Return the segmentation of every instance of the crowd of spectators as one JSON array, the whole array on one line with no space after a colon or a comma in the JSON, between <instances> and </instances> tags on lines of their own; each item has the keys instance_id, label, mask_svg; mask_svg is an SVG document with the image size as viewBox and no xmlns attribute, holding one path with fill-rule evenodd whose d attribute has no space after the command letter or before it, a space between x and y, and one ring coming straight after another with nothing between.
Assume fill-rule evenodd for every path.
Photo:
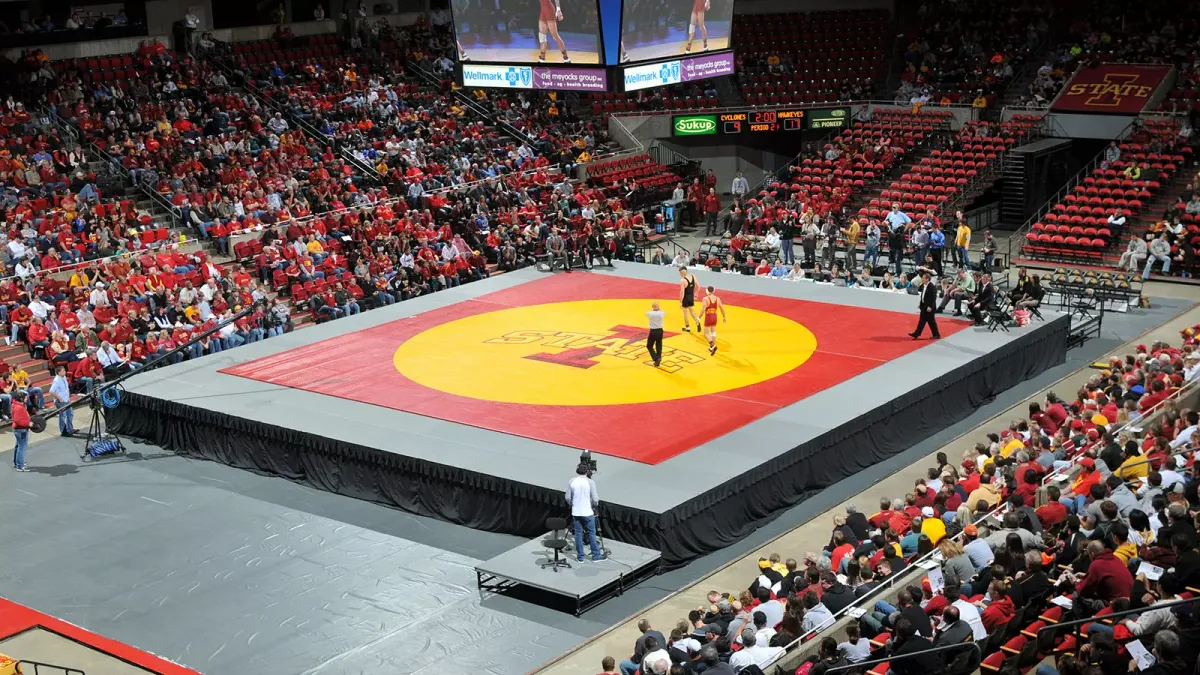
<instances>
[{"instance_id":1,"label":"crowd of spectators","mask_svg":"<svg viewBox=\"0 0 1200 675\"><path fill-rule=\"evenodd\" d=\"M49 14L38 16L31 15L12 26L0 20L0 35L18 35L37 36L69 31L75 33L71 39L87 39L86 32L101 32L108 29L129 27L132 23L126 13L123 5L112 11L93 11L86 7L73 7L68 14L53 15Z\"/></svg>"},{"instance_id":2,"label":"crowd of spectators","mask_svg":"<svg viewBox=\"0 0 1200 675\"><path fill-rule=\"evenodd\" d=\"M969 103L978 108L994 106L999 96L1048 36L1054 16L1050 6L1033 4L1015 6L1008 4L958 2L954 0L929 0L921 4L918 13L918 27L911 33L904 57L904 68L896 98L897 103L925 104Z\"/></svg>"},{"instance_id":3,"label":"crowd of spectators","mask_svg":"<svg viewBox=\"0 0 1200 675\"><path fill-rule=\"evenodd\" d=\"M1189 46L1195 42L1195 25L1179 19L1181 7L1151 6L1133 12L1105 0L1085 0L1074 7L1063 9L1070 17L1062 34L1056 37L1050 58L1038 70L1028 93L1019 103L1042 106L1050 102L1078 67L1091 67L1102 63L1173 64L1181 68L1175 91L1182 92L1190 88L1193 80L1193 55ZM1164 105L1170 110L1175 102L1186 98L1172 96Z\"/></svg>"},{"instance_id":4,"label":"crowd of spectators","mask_svg":"<svg viewBox=\"0 0 1200 675\"><path fill-rule=\"evenodd\" d=\"M927 119L927 115L905 113L894 117L874 136L867 119L852 133L841 134L823 149L792 166L794 184L771 183L755 198L737 201L713 231L721 236L704 242L690 262L726 272L796 280L805 279L839 285L916 293L916 271L927 267L948 286L952 285L951 265L960 270L973 270L970 250L973 232L961 211L947 212L944 205L975 176L989 169L1004 148L1024 140L1037 121L1013 121L1005 124L971 123L946 139L915 131L907 124ZM882 176L909 151L930 143L941 146L931 158L925 158L855 214L843 207L868 174ZM993 268L996 245L991 233L984 233L979 271L984 274ZM688 196L699 202L709 200L695 188ZM982 284L981 275L971 273L971 280ZM911 258L910 272L904 267Z\"/></svg>"},{"instance_id":5,"label":"crowd of spectators","mask_svg":"<svg viewBox=\"0 0 1200 675\"><path fill-rule=\"evenodd\" d=\"M368 36L374 47L278 35L268 44L230 48L210 40L203 59L176 54L151 41L129 57L53 63L30 51L19 70L28 100L48 106L32 115L11 95L4 103L0 174L6 223L0 266L0 320L10 343L23 345L34 359L8 368L16 374L62 366L75 391L90 390L96 381L138 368L212 330L169 361L193 358L273 337L306 322L335 319L543 261L588 266L636 256L636 241L648 231L644 216L630 208L640 189L635 179L585 184L573 180L574 168L608 149L605 129L575 114L573 101L553 95L454 91L446 78L445 57L454 46L447 29L421 23L399 31L377 25ZM170 202L185 238L189 230L236 263L224 265L177 239L124 196L124 177ZM92 174L88 161L112 159L125 172ZM41 390L19 381L32 399ZM413 75L414 69L436 74L432 80ZM72 131L65 140L53 118Z\"/></svg>"},{"instance_id":6,"label":"crowd of spectators","mask_svg":"<svg viewBox=\"0 0 1200 675\"><path fill-rule=\"evenodd\" d=\"M1197 536L1200 482L1193 471L1200 412L1178 406L1171 394L1200 377L1199 326L1184 331L1181 348L1156 342L1106 364L1068 402L1052 393L1029 407L1029 415L982 439L956 463L942 453L907 495L881 499L878 512L866 513L849 504L835 519L825 548L789 558L773 553L758 560L759 571L744 590L714 591L665 635L642 619L630 659L605 661L606 672L653 673L744 672L753 665L765 672L789 648L810 641L815 648L796 673L822 673L829 668L887 659L870 672L902 675L952 671L964 653L907 655L940 646L975 642L983 649L985 672L995 672L1006 659L1023 672L1049 657L1058 664L1040 673L1075 673L1074 666L1112 659L1123 673L1130 656L1124 646L1135 638L1158 657L1158 674L1189 675L1196 660L1197 607L1154 607L1200 594L1200 558ZM1075 642L1070 628L1054 631L1053 624L1096 617L1081 630L1090 647ZM1119 621L1104 621L1105 614L1141 609Z\"/></svg>"}]
</instances>

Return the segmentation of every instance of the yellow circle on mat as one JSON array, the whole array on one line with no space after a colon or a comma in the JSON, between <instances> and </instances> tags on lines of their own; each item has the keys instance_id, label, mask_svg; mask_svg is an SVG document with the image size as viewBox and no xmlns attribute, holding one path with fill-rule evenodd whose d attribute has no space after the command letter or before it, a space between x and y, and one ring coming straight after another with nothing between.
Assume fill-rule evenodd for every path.
<instances>
[{"instance_id":1,"label":"yellow circle on mat","mask_svg":"<svg viewBox=\"0 0 1200 675\"><path fill-rule=\"evenodd\" d=\"M788 318L755 309L725 305L729 320L716 325L718 353L710 356L706 339L692 325L692 333L681 332L682 316L677 302L659 301L667 314L662 366L655 369L645 346L651 299L612 299L563 302L512 308L465 317L429 329L404 342L394 354L394 367L408 379L434 390L474 399L517 404L577 406L628 404L676 400L728 391L770 380L795 369L811 357L818 344L808 328Z\"/></svg>"}]
</instances>

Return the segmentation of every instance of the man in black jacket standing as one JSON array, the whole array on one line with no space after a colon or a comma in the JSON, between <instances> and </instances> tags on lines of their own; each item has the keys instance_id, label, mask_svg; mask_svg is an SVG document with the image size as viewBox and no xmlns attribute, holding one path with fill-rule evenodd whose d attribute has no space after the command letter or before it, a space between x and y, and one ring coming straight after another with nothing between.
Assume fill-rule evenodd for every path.
<instances>
[{"instance_id":1,"label":"man in black jacket standing","mask_svg":"<svg viewBox=\"0 0 1200 675\"><path fill-rule=\"evenodd\" d=\"M932 339L940 339L940 332L937 325L935 313L937 305L937 286L931 282L931 272L926 269L921 272L922 284L919 291L919 304L920 318L916 330L909 334L913 339L919 339L926 325L930 327Z\"/></svg>"},{"instance_id":2,"label":"man in black jacket standing","mask_svg":"<svg viewBox=\"0 0 1200 675\"><path fill-rule=\"evenodd\" d=\"M793 248L794 242L794 238L797 234L795 226L794 216L787 214L779 225L780 245L780 257L784 264L789 265L794 264L794 253Z\"/></svg>"}]
</instances>

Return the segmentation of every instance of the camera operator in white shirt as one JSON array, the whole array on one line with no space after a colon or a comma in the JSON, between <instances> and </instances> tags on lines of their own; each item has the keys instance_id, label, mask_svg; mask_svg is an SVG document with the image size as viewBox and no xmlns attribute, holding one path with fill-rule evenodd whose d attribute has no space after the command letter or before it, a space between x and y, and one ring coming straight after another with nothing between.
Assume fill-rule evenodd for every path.
<instances>
[{"instance_id":1,"label":"camera operator in white shirt","mask_svg":"<svg viewBox=\"0 0 1200 675\"><path fill-rule=\"evenodd\" d=\"M585 461L577 465L576 476L569 481L566 493L566 499L571 509L572 522L577 560L585 563L584 542L583 532L585 527L591 543L592 561L599 561L604 559L596 533L596 512L599 502L596 486L590 476L591 472L590 467Z\"/></svg>"}]
</instances>

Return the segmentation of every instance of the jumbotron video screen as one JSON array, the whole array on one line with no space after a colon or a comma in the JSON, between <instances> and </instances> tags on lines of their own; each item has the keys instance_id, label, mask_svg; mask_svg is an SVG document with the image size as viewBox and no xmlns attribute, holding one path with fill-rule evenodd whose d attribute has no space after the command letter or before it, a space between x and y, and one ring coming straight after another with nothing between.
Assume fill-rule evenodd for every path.
<instances>
[{"instance_id":1,"label":"jumbotron video screen","mask_svg":"<svg viewBox=\"0 0 1200 675\"><path fill-rule=\"evenodd\" d=\"M626 0L622 10L620 63L626 63L694 55L709 51L722 50L730 47L733 0Z\"/></svg>"},{"instance_id":2,"label":"jumbotron video screen","mask_svg":"<svg viewBox=\"0 0 1200 675\"><path fill-rule=\"evenodd\" d=\"M540 63L603 64L597 0L452 0L451 5L460 59L465 63L509 63L532 64Z\"/></svg>"}]
</instances>

